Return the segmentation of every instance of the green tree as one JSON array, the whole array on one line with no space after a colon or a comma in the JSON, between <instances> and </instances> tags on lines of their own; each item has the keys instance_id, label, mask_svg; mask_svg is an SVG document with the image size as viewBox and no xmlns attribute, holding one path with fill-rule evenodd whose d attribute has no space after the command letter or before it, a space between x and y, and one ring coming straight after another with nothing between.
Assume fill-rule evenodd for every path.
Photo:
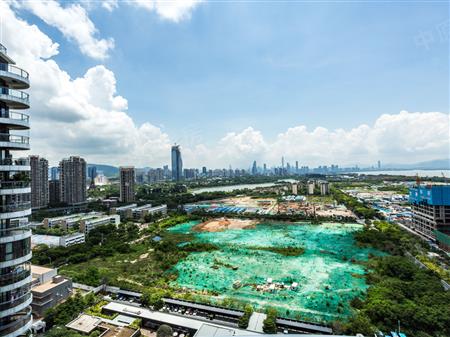
<instances>
[{"instance_id":1,"label":"green tree","mask_svg":"<svg viewBox=\"0 0 450 337\"><path fill-rule=\"evenodd\" d=\"M263 330L265 333L276 334L277 332L276 320L277 318L277 313L276 309L272 308L268 308L266 311L267 318L263 321Z\"/></svg>"},{"instance_id":2,"label":"green tree","mask_svg":"<svg viewBox=\"0 0 450 337\"><path fill-rule=\"evenodd\" d=\"M160 325L157 331L156 336L159 337L171 337L173 334L173 330L169 325L163 324L161 325Z\"/></svg>"}]
</instances>

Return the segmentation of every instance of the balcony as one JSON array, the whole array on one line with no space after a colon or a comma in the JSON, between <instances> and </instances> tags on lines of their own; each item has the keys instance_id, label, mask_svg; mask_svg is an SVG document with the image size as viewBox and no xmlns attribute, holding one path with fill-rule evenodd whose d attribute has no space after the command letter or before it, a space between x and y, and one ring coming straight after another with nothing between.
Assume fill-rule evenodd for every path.
<instances>
[{"instance_id":1,"label":"balcony","mask_svg":"<svg viewBox=\"0 0 450 337\"><path fill-rule=\"evenodd\" d=\"M5 195L22 194L31 193L31 182L29 181L4 181L0 182L0 195Z\"/></svg>"},{"instance_id":2,"label":"balcony","mask_svg":"<svg viewBox=\"0 0 450 337\"><path fill-rule=\"evenodd\" d=\"M9 171L13 172L18 171L31 171L30 162L27 158L18 159L8 158L4 158L6 159L0 159L0 171Z\"/></svg>"},{"instance_id":3,"label":"balcony","mask_svg":"<svg viewBox=\"0 0 450 337\"><path fill-rule=\"evenodd\" d=\"M18 270L14 270L9 273L1 275L0 276L0 287L1 287L19 282L28 278L31 274L31 272L29 268L29 265L25 265L28 266L28 269L24 268L15 268Z\"/></svg>"},{"instance_id":4,"label":"balcony","mask_svg":"<svg viewBox=\"0 0 450 337\"><path fill-rule=\"evenodd\" d=\"M0 318L9 316L14 315L24 310L31 305L32 299L31 291L30 293L29 291L19 296L9 300L2 303L0 303Z\"/></svg>"},{"instance_id":5,"label":"balcony","mask_svg":"<svg viewBox=\"0 0 450 337\"><path fill-rule=\"evenodd\" d=\"M0 219L6 219L23 217L27 216L31 214L31 202L26 202L22 203L17 203L4 205L0 205Z\"/></svg>"},{"instance_id":6,"label":"balcony","mask_svg":"<svg viewBox=\"0 0 450 337\"><path fill-rule=\"evenodd\" d=\"M0 79L4 81L9 88L16 89L28 89L30 85L29 84L29 73L24 70L16 66L6 63L0 63Z\"/></svg>"},{"instance_id":7,"label":"balcony","mask_svg":"<svg viewBox=\"0 0 450 337\"><path fill-rule=\"evenodd\" d=\"M29 94L25 92L13 89L11 89L7 87L0 87L0 101L2 101L6 103L9 108L16 109L28 109L29 107Z\"/></svg>"},{"instance_id":8,"label":"balcony","mask_svg":"<svg viewBox=\"0 0 450 337\"><path fill-rule=\"evenodd\" d=\"M32 318L31 313L31 309L29 309L16 314L11 318L9 323L2 324L0 328L0 336L17 336L22 334L26 332L30 328L32 323L31 318ZM15 334L13 333L18 332Z\"/></svg>"},{"instance_id":9,"label":"balcony","mask_svg":"<svg viewBox=\"0 0 450 337\"><path fill-rule=\"evenodd\" d=\"M1 112L0 113L0 124L12 129L22 130L29 129L29 115L21 113L10 111L3 111Z\"/></svg>"},{"instance_id":10,"label":"balcony","mask_svg":"<svg viewBox=\"0 0 450 337\"><path fill-rule=\"evenodd\" d=\"M29 137L27 136L16 135L3 133L0 133L0 148L9 149L13 149L11 150L18 149L29 150L30 147L29 142Z\"/></svg>"}]
</instances>

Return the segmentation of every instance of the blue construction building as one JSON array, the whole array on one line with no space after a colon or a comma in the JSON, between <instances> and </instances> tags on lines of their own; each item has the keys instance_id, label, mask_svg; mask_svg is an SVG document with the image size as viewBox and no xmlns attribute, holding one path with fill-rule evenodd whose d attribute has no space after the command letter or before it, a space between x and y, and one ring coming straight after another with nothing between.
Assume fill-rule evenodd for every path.
<instances>
[{"instance_id":1,"label":"blue construction building","mask_svg":"<svg viewBox=\"0 0 450 337\"><path fill-rule=\"evenodd\" d=\"M412 210L412 229L424 237L434 242L437 242L442 249L450 252L450 185L419 185L409 189L409 200Z\"/></svg>"}]
</instances>

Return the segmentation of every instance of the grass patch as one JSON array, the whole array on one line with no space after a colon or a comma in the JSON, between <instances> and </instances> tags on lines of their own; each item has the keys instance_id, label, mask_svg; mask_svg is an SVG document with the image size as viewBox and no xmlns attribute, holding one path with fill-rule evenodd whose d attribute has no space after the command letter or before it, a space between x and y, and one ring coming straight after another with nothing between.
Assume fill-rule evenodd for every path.
<instances>
[{"instance_id":1,"label":"grass patch","mask_svg":"<svg viewBox=\"0 0 450 337\"><path fill-rule=\"evenodd\" d=\"M305 250L303 247L269 247L251 246L253 247L249 247L249 249L256 250L268 251L271 252L285 256L299 256L303 254Z\"/></svg>"}]
</instances>

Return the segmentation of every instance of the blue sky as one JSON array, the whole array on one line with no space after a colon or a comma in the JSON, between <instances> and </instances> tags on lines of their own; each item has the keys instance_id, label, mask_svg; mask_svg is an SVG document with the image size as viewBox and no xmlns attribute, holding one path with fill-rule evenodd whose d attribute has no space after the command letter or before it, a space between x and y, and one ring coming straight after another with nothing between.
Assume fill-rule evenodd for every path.
<instances>
[{"instance_id":1,"label":"blue sky","mask_svg":"<svg viewBox=\"0 0 450 337\"><path fill-rule=\"evenodd\" d=\"M304 124L310 127L345 128L373 122L381 113L396 113L401 110L416 111L448 111L448 44L441 40L437 30L438 25L448 20L448 3L345 3L231 2L207 2L194 9L191 18L178 23L164 20L139 8L126 6L112 12L99 8L92 10L90 16L102 36L114 37L115 47L104 64L116 74L118 91L129 101L129 113L139 124L148 121L161 126L171 134L180 133L186 125L200 131L203 142L215 141L226 132L234 131L239 127L254 126L270 138L292 125ZM77 46L65 40L57 30L47 27L36 17L30 17L31 21L38 24L48 35L61 44L60 54L54 59L73 76L81 76L86 68L99 63L78 52ZM435 42L430 42L428 49L416 40L421 32L434 31Z\"/></svg>"},{"instance_id":2,"label":"blue sky","mask_svg":"<svg viewBox=\"0 0 450 337\"><path fill-rule=\"evenodd\" d=\"M331 130L356 128L364 124L373 125L382 114L397 114L401 111L449 113L449 51L448 36L449 4L444 2L346 2L206 1L192 7L187 16L177 21L167 19L155 12L120 2L111 12L94 2L85 9L97 30L95 37L114 40L114 46L103 60L93 58L80 51L80 46L54 25L46 24L40 16L26 8L17 8L16 13L30 24L36 24L43 33L59 44L59 53L51 58L73 78L82 77L88 69L101 64L114 73L117 93L128 101L128 114L136 124L150 123L169 135L171 141L186 142L212 147L227 134L240 132L249 127L261 133L265 142L272 142L289 128L303 125L311 130L321 127Z\"/></svg>"}]
</instances>

